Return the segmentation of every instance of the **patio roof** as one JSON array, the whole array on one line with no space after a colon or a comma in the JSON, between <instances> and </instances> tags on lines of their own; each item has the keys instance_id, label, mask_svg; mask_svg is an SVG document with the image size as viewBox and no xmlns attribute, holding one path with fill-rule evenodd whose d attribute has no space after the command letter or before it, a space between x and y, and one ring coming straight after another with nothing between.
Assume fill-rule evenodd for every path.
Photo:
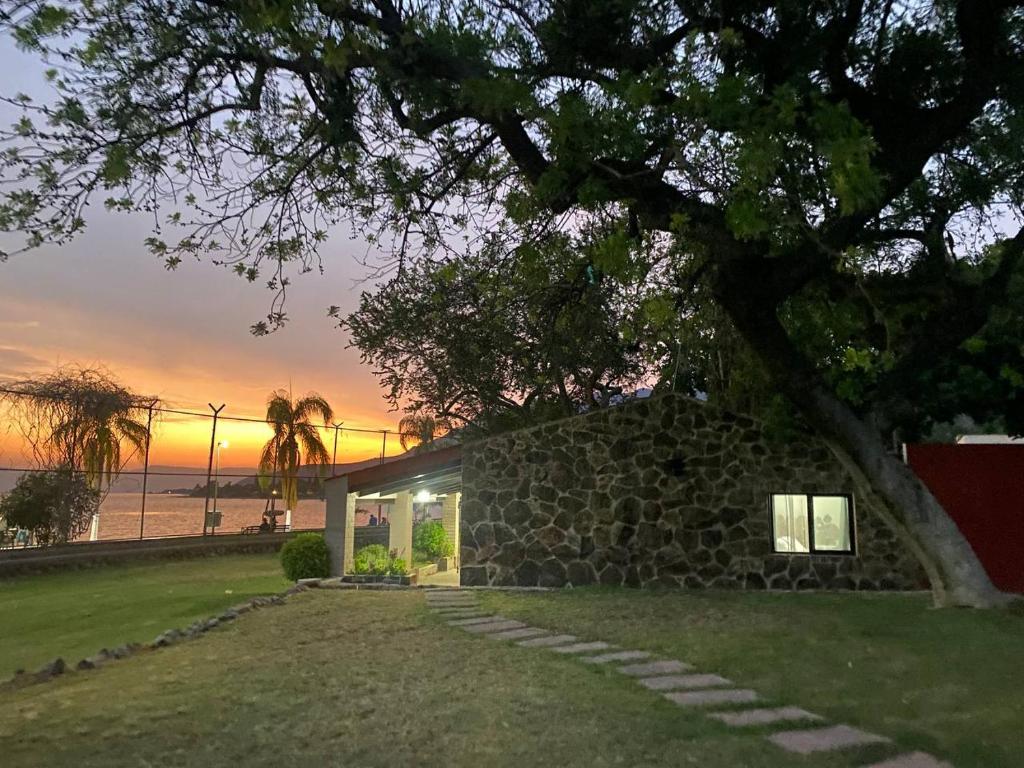
<instances>
[{"instance_id":1,"label":"patio roof","mask_svg":"<svg viewBox=\"0 0 1024 768\"><path fill-rule=\"evenodd\" d=\"M376 493L383 496L405 491L414 492L427 489L431 494L447 494L460 490L462 482L462 446L456 445L450 447L427 451L392 460L386 463L357 470L335 476L348 478L348 492L364 496Z\"/></svg>"}]
</instances>

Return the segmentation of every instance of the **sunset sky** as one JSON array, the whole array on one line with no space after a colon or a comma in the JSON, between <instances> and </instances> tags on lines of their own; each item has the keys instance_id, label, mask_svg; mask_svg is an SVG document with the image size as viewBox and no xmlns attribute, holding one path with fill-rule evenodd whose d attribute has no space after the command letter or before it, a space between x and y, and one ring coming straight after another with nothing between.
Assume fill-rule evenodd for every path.
<instances>
[{"instance_id":1,"label":"sunset sky","mask_svg":"<svg viewBox=\"0 0 1024 768\"><path fill-rule=\"evenodd\" d=\"M21 378L65 364L102 365L135 391L155 395L177 408L207 410L207 402L228 404L224 414L260 417L269 391L290 385L296 394L317 390L333 404L337 419L349 427L394 428L400 415L389 412L370 369L360 364L357 350L346 349L348 339L326 315L328 305L355 308L360 290L370 288L358 259L366 255L366 244L342 233L332 238L323 249L326 274L295 275L286 310L291 318L287 327L267 337L254 338L248 326L267 315L271 294L259 283L251 284L206 261L185 262L171 273L143 247L150 220L105 212L96 205L83 235L63 248L44 248L0 262L0 380ZM167 416L159 426L153 448L152 463L205 465L209 442L209 422ZM43 94L40 62L16 50L8 37L0 38L0 71L4 72L3 93ZM253 466L257 445L267 438L266 426L226 422L219 435L232 443L222 460L233 466ZM342 436L339 462L380 455L380 436L345 432ZM5 424L0 426L0 467L18 464L18 449ZM16 119L16 111L0 106L0 121L8 125ZM3 235L2 247L22 242Z\"/></svg>"}]
</instances>

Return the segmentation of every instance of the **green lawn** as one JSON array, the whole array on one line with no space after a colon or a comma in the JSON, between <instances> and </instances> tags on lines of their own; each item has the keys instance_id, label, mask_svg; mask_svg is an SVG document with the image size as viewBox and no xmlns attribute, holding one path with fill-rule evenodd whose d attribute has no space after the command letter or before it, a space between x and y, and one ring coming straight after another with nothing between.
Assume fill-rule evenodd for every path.
<instances>
[{"instance_id":1,"label":"green lawn","mask_svg":"<svg viewBox=\"0 0 1024 768\"><path fill-rule=\"evenodd\" d=\"M931 610L926 597L872 594L691 593L587 589L543 594L487 593L481 601L493 610L541 626L655 652L692 663L700 670L720 673L781 703L797 705L826 716L830 721L848 723L894 738L900 745L928 751L953 762L959 768L1024 765L1024 618L1020 611Z\"/></svg>"},{"instance_id":2,"label":"green lawn","mask_svg":"<svg viewBox=\"0 0 1024 768\"><path fill-rule=\"evenodd\" d=\"M105 647L110 648L131 641L150 641L165 629L184 626L257 595L279 592L289 586L282 574L276 554L253 554L111 566L0 580L0 680L21 668L31 670L60 655L71 665Z\"/></svg>"},{"instance_id":3,"label":"green lawn","mask_svg":"<svg viewBox=\"0 0 1024 768\"><path fill-rule=\"evenodd\" d=\"M284 606L257 611L192 641L5 694L0 721L5 766L324 766L600 766L701 766L705 768L854 768L896 753L891 746L811 758L794 757L765 742L762 731L736 732L667 701L609 669L592 667L541 649L524 649L454 630L428 612L420 592L320 591L297 595ZM727 674L773 698L894 737L902 747L926 748L959 766L1018 766L1022 749L1021 616L928 610L921 599L893 596L644 593L633 591L576 590L543 594L483 594L489 606L547 627L687 659L705 670Z\"/></svg>"}]
</instances>

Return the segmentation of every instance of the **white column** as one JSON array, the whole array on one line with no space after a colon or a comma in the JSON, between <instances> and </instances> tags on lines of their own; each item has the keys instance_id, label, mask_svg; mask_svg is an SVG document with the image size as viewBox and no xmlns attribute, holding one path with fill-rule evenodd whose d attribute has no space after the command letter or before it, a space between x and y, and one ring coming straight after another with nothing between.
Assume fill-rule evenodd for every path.
<instances>
[{"instance_id":1,"label":"white column","mask_svg":"<svg viewBox=\"0 0 1024 768\"><path fill-rule=\"evenodd\" d=\"M412 564L412 531L413 497L409 492L395 493L395 501L391 508L389 516L390 529L389 534L389 550L396 552L398 558L402 558L411 570Z\"/></svg>"},{"instance_id":2,"label":"white column","mask_svg":"<svg viewBox=\"0 0 1024 768\"><path fill-rule=\"evenodd\" d=\"M99 529L100 517L98 512L92 516L90 528L90 534L89 541L97 541L99 537Z\"/></svg>"},{"instance_id":3,"label":"white column","mask_svg":"<svg viewBox=\"0 0 1024 768\"><path fill-rule=\"evenodd\" d=\"M325 488L326 504L325 537L330 552L331 562L330 576L340 576L351 570L354 554L354 539L356 494L348 493L348 477L342 476L326 482Z\"/></svg>"},{"instance_id":4,"label":"white column","mask_svg":"<svg viewBox=\"0 0 1024 768\"><path fill-rule=\"evenodd\" d=\"M453 545L456 569L458 566L458 559L460 551L460 512L461 492L447 494L443 501L442 518L442 525L450 540Z\"/></svg>"},{"instance_id":5,"label":"white column","mask_svg":"<svg viewBox=\"0 0 1024 768\"><path fill-rule=\"evenodd\" d=\"M292 511L289 509L287 509L285 515L285 524L286 528L290 530L290 527L292 523Z\"/></svg>"}]
</instances>

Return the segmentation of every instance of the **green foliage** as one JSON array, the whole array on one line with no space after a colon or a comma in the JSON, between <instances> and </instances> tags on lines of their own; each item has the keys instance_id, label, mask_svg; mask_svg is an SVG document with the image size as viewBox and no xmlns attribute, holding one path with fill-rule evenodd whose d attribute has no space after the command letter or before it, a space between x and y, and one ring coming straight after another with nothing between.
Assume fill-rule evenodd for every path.
<instances>
[{"instance_id":1,"label":"green foliage","mask_svg":"<svg viewBox=\"0 0 1024 768\"><path fill-rule=\"evenodd\" d=\"M75 539L87 530L94 514L98 513L100 496L81 473L69 471L42 471L23 474L18 480L14 488L0 500L0 519L9 528L19 528L31 531L37 543L43 546L66 543Z\"/></svg>"},{"instance_id":2,"label":"green foliage","mask_svg":"<svg viewBox=\"0 0 1024 768\"><path fill-rule=\"evenodd\" d=\"M384 576L385 575L406 575L408 571L407 565L403 559L397 557L397 553L389 550L383 545L374 544L364 547L354 554L353 573L363 575L367 574Z\"/></svg>"},{"instance_id":3,"label":"green foliage","mask_svg":"<svg viewBox=\"0 0 1024 768\"><path fill-rule=\"evenodd\" d=\"M330 574L330 556L328 547L323 535L316 533L303 533L289 539L283 546L280 555L281 563L285 576L289 579L294 581L305 578L327 578Z\"/></svg>"},{"instance_id":4,"label":"green foliage","mask_svg":"<svg viewBox=\"0 0 1024 768\"><path fill-rule=\"evenodd\" d=\"M451 557L454 553L454 547L442 524L437 521L426 521L413 526L413 550L422 552L428 557L434 560L444 557Z\"/></svg>"}]
</instances>

